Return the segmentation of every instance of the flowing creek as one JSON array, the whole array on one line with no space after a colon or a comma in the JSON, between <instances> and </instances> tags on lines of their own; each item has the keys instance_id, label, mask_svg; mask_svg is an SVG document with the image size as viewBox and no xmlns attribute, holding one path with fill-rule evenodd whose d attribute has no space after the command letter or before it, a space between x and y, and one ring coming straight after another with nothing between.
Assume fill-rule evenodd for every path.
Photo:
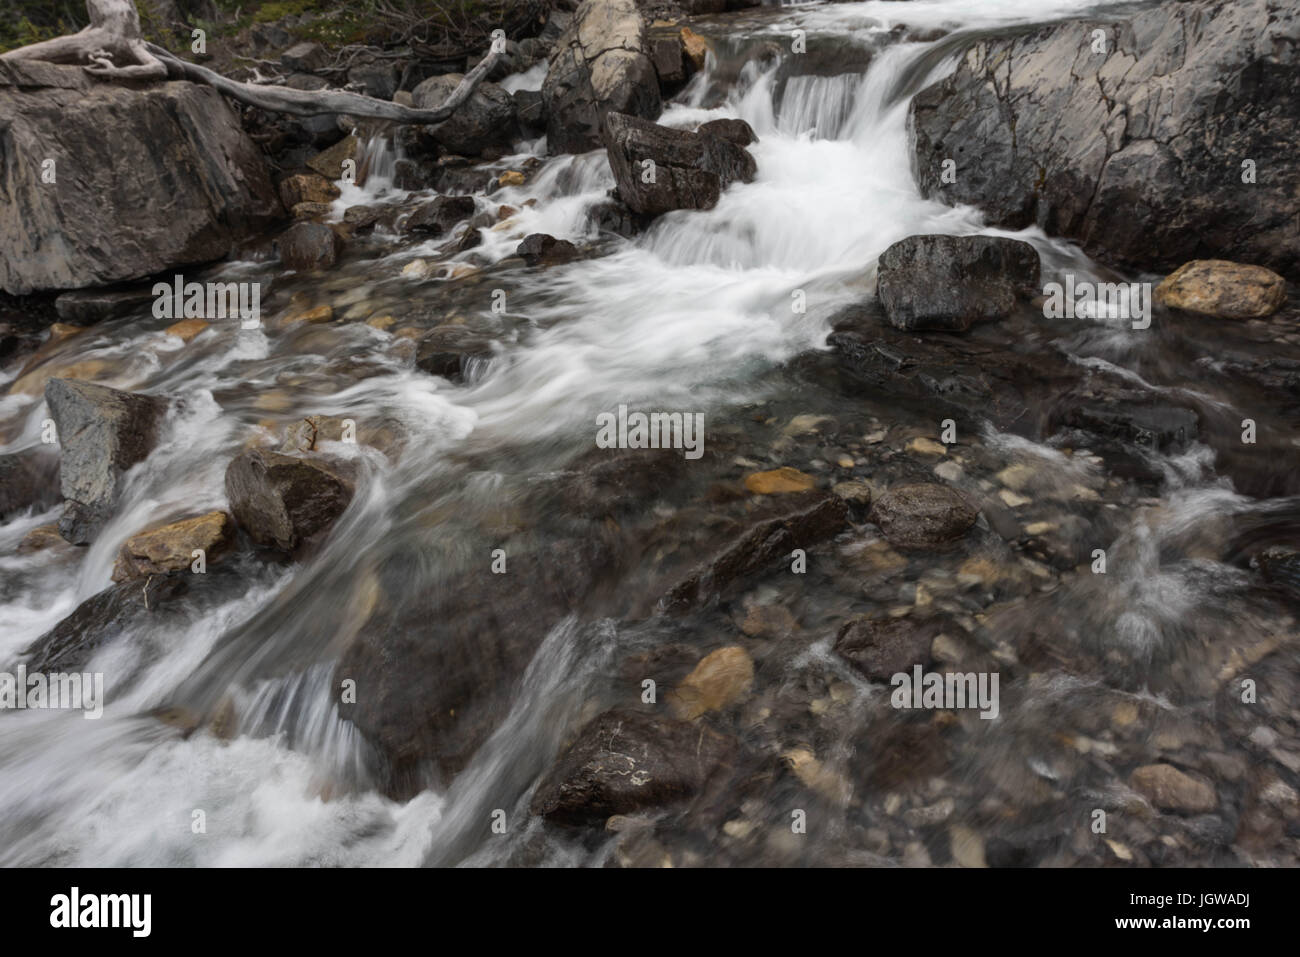
<instances>
[{"instance_id":1,"label":"flowing creek","mask_svg":"<svg viewBox=\"0 0 1300 957\"><path fill-rule=\"evenodd\" d=\"M1296 863L1243 822L1268 789L1251 757L1261 747L1300 760L1268 725L1299 732L1294 610L1262 589L1247 560L1253 548L1293 539L1300 524L1295 444L1287 438L1246 460L1228 450L1246 417L1264 434L1287 434L1287 416L1215 368L1225 352L1263 357L1277 346L1275 325L1199 322L1137 330L1116 317L1046 320L1036 308L970 336L997 355L1049 356L1202 411L1200 437L1175 449L1141 451L1139 468L974 408L958 420L956 444L935 453L945 409L855 383L826 342L874 294L876 258L893 242L918 233L1011 235L1035 245L1045 278L1113 279L1066 241L986 228L978 211L921 198L909 163L908 98L950 68L962 36L1096 10L1080 1L788 5L700 21L719 49L659 122L690 128L709 118L742 117L756 130L757 180L731 187L712 211L668 213L635 240L597 236L587 214L615 183L603 152L547 158L543 140L496 164L501 170L539 161L527 184L478 196L479 211L512 208L475 249L455 254L381 229L355 240L332 273L299 277L258 256L187 273L185 279L262 282L262 328L224 321L183 346L146 307L65 340L46 368L95 363L96 382L174 398L159 447L131 474L117 514L92 546L18 553L25 534L58 518L57 508L0 525L0 670L108 583L120 543L151 522L225 507L225 465L250 442L275 441L303 415L352 417L363 441L328 449L356 460L360 491L321 549L301 562L280 564L243 551L184 612L136 620L85 668L107 676L104 718L32 710L0 716L0 863L80 865L941 864L968 856L995 864L1104 863L1146 844L1166 825L1126 810L1126 769L1177 753L1243 802L1179 822L1156 863ZM434 641L441 622L420 617L429 594L455 589L486 631L493 549L504 547L511 574L524 575L571 542L601 540L618 555L596 603L555 619L522 674L482 693L490 728L449 778L434 769L396 800L379 787L376 753L338 707L337 664L374 615L421 620ZM559 829L528 813L534 788L581 725L609 707L637 707L645 676L669 690L704 652L742 643L757 662L752 698L720 722L756 756L733 788L698 796L680 816L612 828ZM874 490L938 475L985 506L976 527L954 551L899 554L865 520L809 550L806 575L777 564L726 599L675 615L656 614L656 602L696 564L709 558L745 509L744 476L786 465L815 476L823 486L860 479ZM832 650L841 623L861 614L902 616L919 608L944 616L946 643L967 670L1000 672L1000 716L915 714L891 708L889 685L866 680ZM705 414L705 456L661 477L643 462L615 507L588 508L570 483L597 463L595 416L620 407ZM491 329L495 348L454 383L414 368L417 334L449 320ZM38 393L0 398L0 452L35 447L48 412ZM394 199L392 147L381 139L367 146L365 185L347 187L334 209ZM795 28L842 45L851 72L791 71L787 39ZM571 265L526 268L513 251L532 232L570 239L593 253ZM1245 675L1270 689L1251 712L1232 705ZM286 313L330 304L337 322L283 325ZM1096 807L1112 813L1111 850L1087 826ZM808 810L808 834L791 834L790 808ZM203 716L194 732L158 714ZM424 279L401 275L416 258L432 265ZM1107 574L1092 573L1095 548L1106 551ZM511 825L503 836L490 830L498 808ZM536 69L510 88L537 88Z\"/></svg>"}]
</instances>

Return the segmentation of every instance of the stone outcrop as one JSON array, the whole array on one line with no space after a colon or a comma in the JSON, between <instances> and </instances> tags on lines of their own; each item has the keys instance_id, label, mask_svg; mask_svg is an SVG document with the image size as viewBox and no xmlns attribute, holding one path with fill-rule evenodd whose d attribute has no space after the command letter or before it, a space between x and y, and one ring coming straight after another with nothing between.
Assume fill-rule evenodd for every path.
<instances>
[{"instance_id":1,"label":"stone outcrop","mask_svg":"<svg viewBox=\"0 0 1300 957\"><path fill-rule=\"evenodd\" d=\"M67 505L58 526L65 539L74 544L90 544L113 515L125 472L147 456L156 444L160 423L167 407L165 399L135 394L81 381L53 378L46 383L45 396L55 422L61 447L60 486Z\"/></svg>"},{"instance_id":2,"label":"stone outcrop","mask_svg":"<svg viewBox=\"0 0 1300 957\"><path fill-rule=\"evenodd\" d=\"M710 209L716 206L722 192L734 182L751 182L758 171L753 157L743 148L710 133L671 129L637 117L612 112L605 117L603 134L611 168L616 179L618 198L634 213L652 216L679 209ZM651 176L648 172L647 163L654 163Z\"/></svg>"},{"instance_id":3,"label":"stone outcrop","mask_svg":"<svg viewBox=\"0 0 1300 957\"><path fill-rule=\"evenodd\" d=\"M256 235L282 213L262 156L220 94L209 87L176 81L134 87L96 81L79 68L36 62L0 61L0 228L0 290L19 295L41 290L81 288L143 277L174 267L220 259L239 243Z\"/></svg>"},{"instance_id":4,"label":"stone outcrop","mask_svg":"<svg viewBox=\"0 0 1300 957\"><path fill-rule=\"evenodd\" d=\"M601 120L612 111L654 120L663 111L658 76L647 50L647 26L634 0L586 0L580 5L559 41L542 88L549 148L554 152L585 152L601 146Z\"/></svg>"},{"instance_id":5,"label":"stone outcrop","mask_svg":"<svg viewBox=\"0 0 1300 957\"><path fill-rule=\"evenodd\" d=\"M1016 229L1036 223L1049 233L1078 240L1091 255L1122 266L1167 270L1195 258L1225 258L1267 266L1293 278L1300 274L1300 230L1293 201L1300 190L1300 166L1294 162L1294 145L1300 138L1300 10L1288 0L1243 0L1231 4L1198 0L1148 8L1125 22L1087 20L1058 23L1025 35L981 40L969 49L952 75L915 96L910 115L918 179L926 196L981 207L997 225ZM944 161L955 160L955 182L943 183Z\"/></svg>"}]
</instances>

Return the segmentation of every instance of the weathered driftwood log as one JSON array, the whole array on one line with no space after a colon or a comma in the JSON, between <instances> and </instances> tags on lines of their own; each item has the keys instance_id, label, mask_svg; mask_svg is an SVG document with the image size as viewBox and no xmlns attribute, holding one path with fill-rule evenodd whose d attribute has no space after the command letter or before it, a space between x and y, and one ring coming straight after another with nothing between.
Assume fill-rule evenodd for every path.
<instances>
[{"instance_id":1,"label":"weathered driftwood log","mask_svg":"<svg viewBox=\"0 0 1300 957\"><path fill-rule=\"evenodd\" d=\"M184 61L163 48L144 40L133 0L85 0L91 24L77 33L40 42L0 55L0 59L37 60L58 63L83 64L88 72L103 78L141 80L179 78L209 85L237 101L271 111L302 115L336 113L408 123L433 124L445 121L466 101L495 64L505 45L495 40L489 54L467 75L440 106L432 109L417 109L351 92L330 90L306 91L255 85L232 80L200 65Z\"/></svg>"}]
</instances>

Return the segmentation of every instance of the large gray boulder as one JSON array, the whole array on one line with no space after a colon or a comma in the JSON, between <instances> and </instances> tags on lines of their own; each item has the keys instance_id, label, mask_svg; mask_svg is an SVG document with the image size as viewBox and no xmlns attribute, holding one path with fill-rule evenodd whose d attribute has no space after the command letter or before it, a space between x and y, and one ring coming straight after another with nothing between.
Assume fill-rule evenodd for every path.
<instances>
[{"instance_id":1,"label":"large gray boulder","mask_svg":"<svg viewBox=\"0 0 1300 957\"><path fill-rule=\"evenodd\" d=\"M709 209L716 206L722 191L734 182L751 182L757 171L754 159L743 147L706 132L693 132L668 128L638 117L612 112L605 117L603 135L611 168L617 183L618 198L635 213L652 216L679 209Z\"/></svg>"},{"instance_id":2,"label":"large gray boulder","mask_svg":"<svg viewBox=\"0 0 1300 957\"><path fill-rule=\"evenodd\" d=\"M60 486L67 505L58 525L61 535L72 544L90 544L113 515L125 472L143 459L153 450L168 402L157 397L131 393L77 380L54 378L46 382L45 397L56 426L61 447Z\"/></svg>"},{"instance_id":3,"label":"large gray boulder","mask_svg":"<svg viewBox=\"0 0 1300 957\"><path fill-rule=\"evenodd\" d=\"M1126 22L1088 20L1060 23L1017 37L983 40L970 48L951 76L916 95L911 108L917 175L927 196L977 205L997 224L1015 229L1036 223L1050 233L1077 239L1091 255L1120 265L1166 270L1195 258L1220 258L1265 265L1293 277L1300 273L1300 230L1293 199L1300 194L1300 165L1294 161L1295 142L1300 141L1300 9L1290 0L1198 0L1151 7ZM942 182L946 159L956 161L956 182ZM1108 52L1093 52L1100 35Z\"/></svg>"},{"instance_id":4,"label":"large gray boulder","mask_svg":"<svg viewBox=\"0 0 1300 957\"><path fill-rule=\"evenodd\" d=\"M520 134L515 103L512 96L495 83L482 82L450 118L427 131L428 136L446 150L460 155L475 156L490 148L508 148ZM426 79L415 88L412 95L415 108L430 109L439 107L464 79L462 74L447 74Z\"/></svg>"},{"instance_id":5,"label":"large gray boulder","mask_svg":"<svg viewBox=\"0 0 1300 957\"><path fill-rule=\"evenodd\" d=\"M223 258L233 246L263 230L282 211L262 156L220 94L208 87L180 81L134 86L96 81L79 68L27 61L0 61L0 289L19 296L40 290L78 288L138 278L179 266Z\"/></svg>"},{"instance_id":6,"label":"large gray boulder","mask_svg":"<svg viewBox=\"0 0 1300 957\"><path fill-rule=\"evenodd\" d=\"M878 265L878 294L888 320L897 328L908 330L966 331L974 321L1004 318L1012 313L1020 296L1035 296L1040 277L1040 258L1031 244L999 237L977 236L917 235L895 242L881 255Z\"/></svg>"},{"instance_id":7,"label":"large gray boulder","mask_svg":"<svg viewBox=\"0 0 1300 957\"><path fill-rule=\"evenodd\" d=\"M351 470L346 464L315 456L296 456L255 448L246 450L232 460L225 473L225 488L235 520L254 542L290 554L321 539L346 509L356 490Z\"/></svg>"},{"instance_id":8,"label":"large gray boulder","mask_svg":"<svg viewBox=\"0 0 1300 957\"><path fill-rule=\"evenodd\" d=\"M557 44L542 89L549 147L554 153L590 151L601 146L601 120L607 113L618 112L654 120L662 113L659 79L647 49L647 26L634 0L586 0L578 8Z\"/></svg>"}]
</instances>

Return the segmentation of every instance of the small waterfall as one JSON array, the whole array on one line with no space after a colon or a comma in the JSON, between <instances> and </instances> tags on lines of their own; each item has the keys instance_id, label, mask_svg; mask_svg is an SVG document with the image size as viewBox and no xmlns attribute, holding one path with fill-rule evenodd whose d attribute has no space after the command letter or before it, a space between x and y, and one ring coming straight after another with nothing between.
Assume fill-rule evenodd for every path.
<instances>
[{"instance_id":1,"label":"small waterfall","mask_svg":"<svg viewBox=\"0 0 1300 957\"><path fill-rule=\"evenodd\" d=\"M794 76L788 80L777 108L778 128L784 134L793 136L807 133L818 139L839 139L853 112L857 94L862 82L862 74L842 74L835 76Z\"/></svg>"}]
</instances>

